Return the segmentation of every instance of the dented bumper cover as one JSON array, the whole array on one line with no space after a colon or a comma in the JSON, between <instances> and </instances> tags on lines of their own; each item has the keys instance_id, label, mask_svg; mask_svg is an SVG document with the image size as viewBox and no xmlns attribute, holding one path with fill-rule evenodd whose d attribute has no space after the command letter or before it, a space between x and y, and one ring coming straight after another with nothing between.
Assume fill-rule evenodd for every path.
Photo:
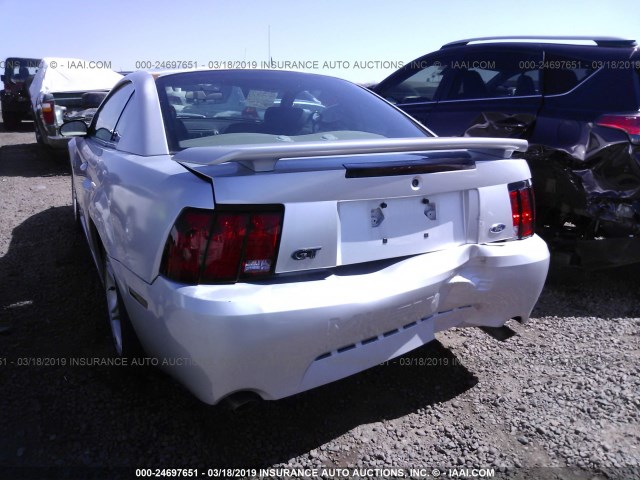
<instances>
[{"instance_id":1,"label":"dented bumper cover","mask_svg":"<svg viewBox=\"0 0 640 480\"><path fill-rule=\"evenodd\" d=\"M159 359L159 365L181 382L204 402L212 404L237 391L253 391L265 399L278 399L346 377L408 352L433 340L436 332L458 326L501 326L510 318L528 319L543 287L549 264L549 253L544 240L536 236L524 240L481 245L469 245L387 262L377 266L350 266L311 276L285 276L276 281L246 284L184 286L159 277L149 285L115 261L116 277L123 282L124 300L137 333L147 352ZM131 291L149 301L146 308L132 295Z\"/></svg>"}]
</instances>

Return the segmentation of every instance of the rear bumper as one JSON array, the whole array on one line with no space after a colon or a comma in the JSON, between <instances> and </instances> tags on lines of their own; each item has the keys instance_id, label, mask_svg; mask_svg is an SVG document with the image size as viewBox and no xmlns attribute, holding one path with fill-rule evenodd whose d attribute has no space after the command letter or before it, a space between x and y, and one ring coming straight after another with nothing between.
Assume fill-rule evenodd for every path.
<instances>
[{"instance_id":1,"label":"rear bumper","mask_svg":"<svg viewBox=\"0 0 640 480\"><path fill-rule=\"evenodd\" d=\"M66 137L54 136L49 137L49 136L44 139L45 143L55 149L65 150L67 149L70 138Z\"/></svg>"},{"instance_id":2,"label":"rear bumper","mask_svg":"<svg viewBox=\"0 0 640 480\"><path fill-rule=\"evenodd\" d=\"M55 126L47 126L40 130L45 133L42 136L44 143L51 147L55 149L66 150L68 147L69 137L65 137L58 135L58 128Z\"/></svg>"},{"instance_id":3,"label":"rear bumper","mask_svg":"<svg viewBox=\"0 0 640 480\"><path fill-rule=\"evenodd\" d=\"M246 390L256 392L265 399L278 399L346 377L403 354L433 340L435 332L457 326L499 326L515 316L527 320L542 290L549 264L549 253L546 245L538 236L526 240L487 245L466 245L444 251L406 258L376 269L356 267L311 280L280 279L278 283L184 286L159 277L149 286L116 261L114 266L132 323L148 353L157 359L158 365L175 377L205 403L215 403L231 393ZM145 307L130 294L131 290L149 304Z\"/></svg>"}]
</instances>

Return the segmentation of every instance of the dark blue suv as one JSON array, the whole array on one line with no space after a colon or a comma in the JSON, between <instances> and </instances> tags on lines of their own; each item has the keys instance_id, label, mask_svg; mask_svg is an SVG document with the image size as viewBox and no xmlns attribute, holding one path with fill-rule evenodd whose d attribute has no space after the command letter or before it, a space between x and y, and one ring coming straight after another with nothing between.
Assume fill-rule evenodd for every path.
<instances>
[{"instance_id":1,"label":"dark blue suv","mask_svg":"<svg viewBox=\"0 0 640 480\"><path fill-rule=\"evenodd\" d=\"M0 104L2 112L2 118L5 130L13 130L17 128L22 120L31 118L31 107L28 89L30 84L37 70L40 60L38 59L9 57L3 62L0 61L0 67L4 67L4 72L0 78L4 89L0 91Z\"/></svg>"},{"instance_id":2,"label":"dark blue suv","mask_svg":"<svg viewBox=\"0 0 640 480\"><path fill-rule=\"evenodd\" d=\"M405 111L440 136L465 136L522 138L529 141L529 150L524 154L532 171L538 209L538 230L559 257L570 259L572 263L597 268L640 262L640 52L635 41L617 38L555 37L492 37L457 41L445 45L439 50L412 61L373 88L375 92Z\"/></svg>"}]
</instances>

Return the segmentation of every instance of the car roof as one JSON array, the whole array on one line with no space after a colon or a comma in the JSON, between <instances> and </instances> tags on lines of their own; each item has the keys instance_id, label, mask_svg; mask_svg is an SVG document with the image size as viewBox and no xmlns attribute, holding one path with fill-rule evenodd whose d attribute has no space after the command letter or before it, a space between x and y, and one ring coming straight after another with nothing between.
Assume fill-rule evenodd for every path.
<instances>
[{"instance_id":1,"label":"car roof","mask_svg":"<svg viewBox=\"0 0 640 480\"><path fill-rule=\"evenodd\" d=\"M9 62L17 60L20 61L35 61L39 62L42 60L38 58L22 57L7 57L5 62Z\"/></svg>"},{"instance_id":2,"label":"car roof","mask_svg":"<svg viewBox=\"0 0 640 480\"><path fill-rule=\"evenodd\" d=\"M515 36L476 37L450 42L440 47L443 49L460 46L468 45L472 43L476 44L480 42L485 43L510 43L518 45L533 43L536 44L552 44L582 46L592 46L622 48L632 48L637 46L636 40L617 37L589 36L526 36L518 35ZM592 42L588 45L586 42Z\"/></svg>"}]
</instances>

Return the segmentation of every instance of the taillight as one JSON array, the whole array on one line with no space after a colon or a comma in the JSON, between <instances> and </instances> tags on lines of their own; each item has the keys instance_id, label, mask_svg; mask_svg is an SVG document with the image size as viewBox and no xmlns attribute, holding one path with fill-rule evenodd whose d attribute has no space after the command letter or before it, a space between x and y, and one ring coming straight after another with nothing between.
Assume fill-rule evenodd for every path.
<instances>
[{"instance_id":1,"label":"taillight","mask_svg":"<svg viewBox=\"0 0 640 480\"><path fill-rule=\"evenodd\" d=\"M244 254L241 270L241 276L246 277L253 277L268 274L270 273L274 264L273 260L276 254L281 226L282 214L278 213L262 213L260 214L254 214L249 217L248 229Z\"/></svg>"},{"instance_id":2,"label":"taillight","mask_svg":"<svg viewBox=\"0 0 640 480\"><path fill-rule=\"evenodd\" d=\"M55 124L55 103L52 99L51 101L47 101L42 103L42 110L43 121L47 124Z\"/></svg>"},{"instance_id":3,"label":"taillight","mask_svg":"<svg viewBox=\"0 0 640 480\"><path fill-rule=\"evenodd\" d=\"M238 276L244 243L247 231L247 214L239 213L222 213L215 216L217 217L212 229L204 267L205 270L203 276L212 281L232 281L236 280Z\"/></svg>"},{"instance_id":4,"label":"taillight","mask_svg":"<svg viewBox=\"0 0 640 480\"><path fill-rule=\"evenodd\" d=\"M612 128L623 130L636 142L640 142L640 114L632 114L628 115L616 114L608 114L600 117L596 122L597 125Z\"/></svg>"},{"instance_id":5,"label":"taillight","mask_svg":"<svg viewBox=\"0 0 640 480\"><path fill-rule=\"evenodd\" d=\"M170 232L165 248L162 264L162 272L168 277L179 282L190 283L197 283L198 281L211 226L212 212L204 210L188 209L183 211Z\"/></svg>"},{"instance_id":6,"label":"taillight","mask_svg":"<svg viewBox=\"0 0 640 480\"><path fill-rule=\"evenodd\" d=\"M535 222L535 205L533 189L529 181L512 183L508 185L512 214L514 234L520 239L529 237L534 234Z\"/></svg>"},{"instance_id":7,"label":"taillight","mask_svg":"<svg viewBox=\"0 0 640 480\"><path fill-rule=\"evenodd\" d=\"M283 218L283 206L261 207L245 210L219 208L215 211L186 208L178 218L170 234L165 247L161 267L161 273L173 280L185 283L207 283L234 282L241 279L258 278L271 275L274 271Z\"/></svg>"}]
</instances>

